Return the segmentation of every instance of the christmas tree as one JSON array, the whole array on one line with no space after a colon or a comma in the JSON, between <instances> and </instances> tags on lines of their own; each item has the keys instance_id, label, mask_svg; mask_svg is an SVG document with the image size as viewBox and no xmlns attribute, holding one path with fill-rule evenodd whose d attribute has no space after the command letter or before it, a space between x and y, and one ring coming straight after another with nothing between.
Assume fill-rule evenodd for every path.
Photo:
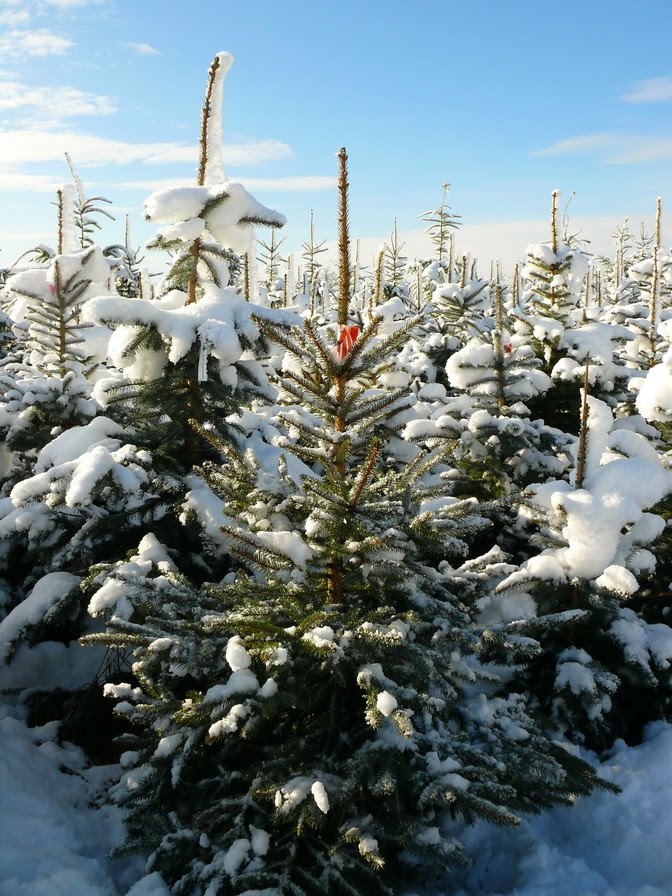
<instances>
[{"instance_id":1,"label":"christmas tree","mask_svg":"<svg viewBox=\"0 0 672 896\"><path fill-rule=\"evenodd\" d=\"M237 450L209 421L192 424L222 455L221 463L205 462L188 498L189 508L237 563L224 580L195 589L163 556L140 569L120 565L97 578L93 604L113 611L105 633L87 640L133 651L132 679L106 688L120 713L142 728L121 759L126 771L113 796L128 809L129 848L151 853L147 871L158 870L176 893L239 894L261 890L278 894L399 893L405 882L432 876L461 860L462 846L442 828L444 817L485 818L501 824L518 824L518 813L566 803L600 784L591 768L545 735L519 695L501 696L501 679L478 661L485 644L459 594L468 577L448 562L468 557L472 540L490 525L476 500L456 500L432 474L446 450L418 451L408 464L394 455L396 418L407 404L406 390L370 385L418 321L391 327L375 313L362 330L348 320L349 292L345 151L341 149L340 286L336 325L286 325L259 315L254 319L269 341L285 350L278 385L286 405L279 420L288 434L253 452ZM141 621L128 620L127 604L141 609Z\"/></svg>"}]
</instances>

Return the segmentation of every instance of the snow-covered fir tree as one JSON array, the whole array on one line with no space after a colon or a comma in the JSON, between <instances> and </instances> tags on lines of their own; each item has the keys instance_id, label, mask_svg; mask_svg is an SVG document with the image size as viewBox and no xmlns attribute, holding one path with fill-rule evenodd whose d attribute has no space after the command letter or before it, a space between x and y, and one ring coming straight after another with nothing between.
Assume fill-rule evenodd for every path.
<instances>
[{"instance_id":1,"label":"snow-covered fir tree","mask_svg":"<svg viewBox=\"0 0 672 896\"><path fill-rule=\"evenodd\" d=\"M518 813L569 802L601 784L589 766L547 737L519 694L502 697L499 675L478 662L485 643L460 595L466 574L456 571L489 521L477 501L451 498L447 484L431 475L446 451L418 452L405 464L395 457L395 419L407 404L406 390L371 385L393 349L400 347L417 320L391 328L376 314L361 331L348 321L347 230L341 215L341 286L337 326L286 326L259 315L255 321L270 341L286 350L278 385L287 402L281 416L289 434L261 452L240 452L218 436L213 422L200 429L223 454L222 462L205 464L186 501L213 539L239 559L225 579L194 590L160 551L141 569L125 563L96 576L92 606L112 614L105 633L87 640L133 651L133 678L107 687L120 713L142 727L121 759L125 772L113 796L128 809L129 847L151 853L147 870L159 870L175 893L240 894L260 890L280 894L397 894L407 881L432 877L461 861L461 844L443 832L443 818L486 818L501 824L518 824Z\"/></svg>"},{"instance_id":2,"label":"snow-covered fir tree","mask_svg":"<svg viewBox=\"0 0 672 896\"><path fill-rule=\"evenodd\" d=\"M584 404L580 434L575 450L576 462L571 481L552 479L530 486L521 503L521 523L535 521L540 527L529 543L544 548L500 582L493 595L483 602L483 620L493 625L493 645L509 638L509 634L496 635L497 625L517 614L519 635L529 638L529 655L512 687L530 692L540 707L570 738L603 750L617 737L639 738L643 724L668 712L672 693L672 629L662 622L648 623L629 603L656 568L656 558L649 548L666 529L665 519L650 510L672 492L672 471L664 466L654 446L624 418L615 419L607 404L587 394L588 378L586 374L583 396Z\"/></svg>"},{"instance_id":3,"label":"snow-covered fir tree","mask_svg":"<svg viewBox=\"0 0 672 896\"><path fill-rule=\"evenodd\" d=\"M256 394L265 392L265 376L250 350L260 335L249 314L249 304L228 284L229 267L238 261L232 248L253 242L252 222L283 223L282 217L261 207L240 185L225 182L221 166L221 97L223 77L232 59L225 53L215 58L209 77L201 131L201 153L197 186L153 195L147 202L156 217L180 215L187 220L162 230L157 241L176 250L166 289L156 300L110 295L111 264L97 247L80 250L72 189L61 211L63 241L68 242L45 267L18 274L8 282L12 317L23 324L32 375L15 371L4 409L10 450L25 432L34 443L33 453L19 452L26 469L6 482L7 495L0 508L0 540L11 586L10 614L0 624L0 640L9 659L22 643L35 643L51 635L69 642L91 626L79 584L92 565L137 554L139 542L150 532L158 532L197 580L208 568L196 529L179 521L176 509L186 490L184 478L201 458L203 442L191 423L207 416L220 421L236 407L246 387ZM94 371L95 387L84 375L88 332L110 338L107 367ZM105 275L105 282L90 272L96 263ZM227 241L227 248L217 242L211 231ZM53 576L67 577L56 587Z\"/></svg>"},{"instance_id":4,"label":"snow-covered fir tree","mask_svg":"<svg viewBox=\"0 0 672 896\"><path fill-rule=\"evenodd\" d=\"M638 744L649 721L672 718L672 256L662 242L660 199L653 235L618 229L614 258L590 259L559 219L557 191L552 196L551 240L527 248L526 265L505 283L497 265L488 281L478 274L476 259L453 246L457 218L445 202L424 215L436 254L408 264L397 229L369 268L348 233L346 150L339 151L339 254L336 272L323 264L313 220L300 257L288 254L276 231L285 220L224 175L221 153L223 84L233 57L223 52L213 60L207 82L195 185L154 192L144 213L159 228L149 247L170 254L169 273L151 284L127 227L124 243L100 249L93 242L106 199L88 196L68 157L75 184L58 192L58 244L39 247L0 273L0 658L13 696L32 723L58 718L61 737L84 744L93 761L122 757L111 796L125 810L128 851L138 851L176 896L392 894L451 886L451 869L465 858L458 826L481 818L503 825L604 786L576 747L609 751L618 737ZM257 242L255 225L273 228Z\"/></svg>"}]
</instances>

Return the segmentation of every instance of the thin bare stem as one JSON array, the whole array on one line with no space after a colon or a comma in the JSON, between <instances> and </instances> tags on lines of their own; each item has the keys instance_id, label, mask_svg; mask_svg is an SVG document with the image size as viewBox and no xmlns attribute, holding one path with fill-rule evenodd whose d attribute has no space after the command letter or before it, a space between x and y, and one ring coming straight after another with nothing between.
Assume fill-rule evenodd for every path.
<instances>
[{"instance_id":1,"label":"thin bare stem","mask_svg":"<svg viewBox=\"0 0 672 896\"><path fill-rule=\"evenodd\" d=\"M576 473L575 484L577 489L583 488L585 472L588 442L588 400L589 374L590 356L588 355L585 363L584 378L580 424L579 442L577 453Z\"/></svg>"},{"instance_id":2,"label":"thin bare stem","mask_svg":"<svg viewBox=\"0 0 672 896\"><path fill-rule=\"evenodd\" d=\"M243 272L243 294L246 301L250 302L250 265L249 254L245 252L243 260L244 265Z\"/></svg>"},{"instance_id":3,"label":"thin bare stem","mask_svg":"<svg viewBox=\"0 0 672 896\"><path fill-rule=\"evenodd\" d=\"M63 255L64 233L64 209L63 194L62 190L57 190L57 197L58 219L57 250L57 255Z\"/></svg>"},{"instance_id":4,"label":"thin bare stem","mask_svg":"<svg viewBox=\"0 0 672 896\"><path fill-rule=\"evenodd\" d=\"M339 196L338 227L339 275L338 323L342 326L346 325L350 298L350 262L348 220L348 202L347 155L345 147L341 147L338 153L339 167L338 192Z\"/></svg>"},{"instance_id":5,"label":"thin bare stem","mask_svg":"<svg viewBox=\"0 0 672 896\"><path fill-rule=\"evenodd\" d=\"M590 272L585 274L584 283L584 296L582 316L582 320L585 324L588 320L587 313L587 309L589 304L590 298Z\"/></svg>"},{"instance_id":6,"label":"thin bare stem","mask_svg":"<svg viewBox=\"0 0 672 896\"><path fill-rule=\"evenodd\" d=\"M518 308L519 304L520 295L519 294L520 287L519 276L519 264L515 263L512 285L512 302L514 308Z\"/></svg>"},{"instance_id":7,"label":"thin bare stem","mask_svg":"<svg viewBox=\"0 0 672 896\"><path fill-rule=\"evenodd\" d=\"M495 321L496 327L493 334L493 339L495 359L495 368L497 380L497 396L498 414L504 410L506 404L504 370L503 331L503 314L502 287L500 282L497 282L495 288Z\"/></svg>"},{"instance_id":8,"label":"thin bare stem","mask_svg":"<svg viewBox=\"0 0 672 896\"><path fill-rule=\"evenodd\" d=\"M382 295L383 265L384 265L384 249L381 249L378 253L376 260L375 271L375 281L373 299L373 305L377 306L381 303Z\"/></svg>"},{"instance_id":9,"label":"thin bare stem","mask_svg":"<svg viewBox=\"0 0 672 896\"><path fill-rule=\"evenodd\" d=\"M199 142L199 163L197 173L197 185L202 187L205 183L206 172L207 166L207 139L209 123L212 111L212 94L215 82L216 76L220 66L220 59L217 55L213 60L209 69L204 102L202 109Z\"/></svg>"},{"instance_id":10,"label":"thin bare stem","mask_svg":"<svg viewBox=\"0 0 672 896\"><path fill-rule=\"evenodd\" d=\"M558 223L557 218L558 214L558 210L557 206L559 194L559 190L553 190L552 195L551 222L552 246L552 250L555 255L558 249Z\"/></svg>"},{"instance_id":11,"label":"thin bare stem","mask_svg":"<svg viewBox=\"0 0 672 896\"><path fill-rule=\"evenodd\" d=\"M658 305L658 283L659 277L658 246L654 244L653 251L653 265L651 281L649 333L649 342L650 350L649 367L653 366L655 362L655 357L658 317L659 312Z\"/></svg>"}]
</instances>

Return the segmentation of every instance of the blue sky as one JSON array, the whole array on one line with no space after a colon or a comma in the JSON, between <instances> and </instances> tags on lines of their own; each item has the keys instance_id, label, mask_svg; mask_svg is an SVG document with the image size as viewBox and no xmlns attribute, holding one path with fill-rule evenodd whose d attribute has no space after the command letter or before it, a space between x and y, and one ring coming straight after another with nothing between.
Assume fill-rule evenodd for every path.
<instances>
[{"instance_id":1,"label":"blue sky","mask_svg":"<svg viewBox=\"0 0 672 896\"><path fill-rule=\"evenodd\" d=\"M0 263L37 242L54 242L54 189L70 178L62 153L69 151L88 192L112 198L119 225L106 229L103 242L120 241L127 211L138 243L153 232L140 218L144 196L168 182L193 178L200 109L209 63L216 52L227 49L237 59L227 77L224 104L225 168L230 179L242 179L259 200L287 214L287 247L295 247L306 238L312 207L319 237L334 237L336 152L344 144L350 156L351 236L385 238L397 217L401 232L419 228L418 214L440 202L442 181L451 182L451 204L468 226L483 226L494 241L516 231L517 222L544 222L553 188L575 194L571 211L581 223L652 220L657 195L672 201L672 58L669 51L672 3L649 0L641 15L631 3L590 0L552 4L495 0L390 2L342 0L338 3L199 0L190 4L153 0L0 0ZM522 244L546 238L546 234L530 232Z\"/></svg>"}]
</instances>

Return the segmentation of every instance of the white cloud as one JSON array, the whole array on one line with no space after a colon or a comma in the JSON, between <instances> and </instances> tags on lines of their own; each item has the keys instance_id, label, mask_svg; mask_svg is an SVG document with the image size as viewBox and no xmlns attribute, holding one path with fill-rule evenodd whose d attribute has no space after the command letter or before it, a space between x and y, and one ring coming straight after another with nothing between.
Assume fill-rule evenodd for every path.
<instances>
[{"instance_id":1,"label":"white cloud","mask_svg":"<svg viewBox=\"0 0 672 896\"><path fill-rule=\"evenodd\" d=\"M454 237L456 254L468 253L470 257L477 259L479 275L488 277L491 261L500 261L505 279L510 276L516 263L524 260L528 244L537 244L550 239L550 227L547 219L532 219L528 220L505 220L489 223L465 224L456 231ZM627 217L623 214L611 216L572 216L570 223L570 232L579 232L579 238L591 240L586 250L593 254L613 254L612 230ZM432 257L434 252L429 235L423 230L399 231L398 237L403 253L409 260ZM381 236L359 238L361 262L373 268L380 246L389 241L389 232ZM337 263L338 253L336 242L329 242L326 247L328 251L321 259L322 263ZM630 221L640 221L639 215L630 214ZM291 247L287 251L300 251ZM641 218L651 218L648 214Z\"/></svg>"},{"instance_id":2,"label":"white cloud","mask_svg":"<svg viewBox=\"0 0 672 896\"><path fill-rule=\"evenodd\" d=\"M47 122L55 124L67 119L83 115L113 115L118 109L110 97L100 96L68 86L40 87L33 87L17 82L0 80L0 110L17 110L26 111L30 120L34 124L39 121L43 124Z\"/></svg>"},{"instance_id":3,"label":"white cloud","mask_svg":"<svg viewBox=\"0 0 672 896\"><path fill-rule=\"evenodd\" d=\"M122 45L130 48L140 55L150 56L153 55L160 55L160 51L150 45L151 44L140 42L123 42Z\"/></svg>"},{"instance_id":4,"label":"white cloud","mask_svg":"<svg viewBox=\"0 0 672 896\"><path fill-rule=\"evenodd\" d=\"M277 178L240 178L241 182L250 190L271 191L313 192L334 189L337 184L337 178L330 176L290 176Z\"/></svg>"},{"instance_id":5,"label":"white cloud","mask_svg":"<svg viewBox=\"0 0 672 896\"><path fill-rule=\"evenodd\" d=\"M574 154L593 154L601 156L607 164L632 164L670 160L672 156L672 137L657 137L644 135L622 134L605 132L574 136L554 143L547 147L533 152L532 156L550 156Z\"/></svg>"},{"instance_id":6,"label":"white cloud","mask_svg":"<svg viewBox=\"0 0 672 896\"><path fill-rule=\"evenodd\" d=\"M53 232L46 231L34 232L18 233L14 231L4 233L0 231L0 240L32 240L53 237Z\"/></svg>"},{"instance_id":7,"label":"white cloud","mask_svg":"<svg viewBox=\"0 0 672 896\"><path fill-rule=\"evenodd\" d=\"M663 75L659 78L649 78L644 81L635 81L630 88L620 99L625 103L664 103L672 99L672 75Z\"/></svg>"},{"instance_id":8,"label":"white cloud","mask_svg":"<svg viewBox=\"0 0 672 896\"><path fill-rule=\"evenodd\" d=\"M332 189L336 187L337 178L329 176L294 176L292 177L268 178L260 178L232 177L231 181L242 182L248 190L290 192L312 192ZM189 178L173 178L146 180L135 180L103 185L113 187L117 189L135 189L150 192L173 187L189 186L194 184L194 177Z\"/></svg>"},{"instance_id":9,"label":"white cloud","mask_svg":"<svg viewBox=\"0 0 672 896\"><path fill-rule=\"evenodd\" d=\"M55 33L46 29L12 29L0 38L0 57L9 57L62 55L74 46L74 42L69 38Z\"/></svg>"},{"instance_id":10,"label":"white cloud","mask_svg":"<svg viewBox=\"0 0 672 896\"><path fill-rule=\"evenodd\" d=\"M53 7L61 9L69 9L80 8L89 5L99 5L102 0L41 0L41 2Z\"/></svg>"},{"instance_id":11,"label":"white cloud","mask_svg":"<svg viewBox=\"0 0 672 896\"><path fill-rule=\"evenodd\" d=\"M30 13L24 9L17 9L15 10L7 10L0 13L0 25L12 26L25 25L30 21Z\"/></svg>"},{"instance_id":12,"label":"white cloud","mask_svg":"<svg viewBox=\"0 0 672 896\"><path fill-rule=\"evenodd\" d=\"M194 162L197 158L197 147L171 142L135 143L107 138L81 132L62 130L56 132L43 127L0 130L0 144L2 148L0 162L6 170L13 171L26 163L62 161L64 151L70 152L79 167L87 166L122 165L132 163L155 165L171 162ZM253 164L292 156L292 149L286 144L271 139L241 144L224 144L223 155L225 162Z\"/></svg>"},{"instance_id":13,"label":"white cloud","mask_svg":"<svg viewBox=\"0 0 672 896\"><path fill-rule=\"evenodd\" d=\"M222 158L224 165L252 165L286 158L293 156L293 150L286 144L276 140L270 139L245 143L223 144L222 149ZM180 162L196 162L198 158L198 147L194 145L184 145L172 144L156 154L155 158L147 159L148 164L158 164Z\"/></svg>"},{"instance_id":14,"label":"white cloud","mask_svg":"<svg viewBox=\"0 0 672 896\"><path fill-rule=\"evenodd\" d=\"M626 93L621 96L622 102L637 103L652 103L670 101L672 100L672 75L667 75L639 81L635 82Z\"/></svg>"},{"instance_id":15,"label":"white cloud","mask_svg":"<svg viewBox=\"0 0 672 896\"><path fill-rule=\"evenodd\" d=\"M147 193L170 188L189 186L193 186L195 181L193 176L190 177L138 180L99 183L93 185L122 190L139 190L146 191Z\"/></svg>"},{"instance_id":16,"label":"white cloud","mask_svg":"<svg viewBox=\"0 0 672 896\"><path fill-rule=\"evenodd\" d=\"M7 166L16 166L24 163L62 160L64 151L70 151L79 165L116 165L135 162L154 163L161 160L161 153L179 148L179 144L165 143L132 143L71 131L52 132L46 129L29 128L0 131L2 150L1 161Z\"/></svg>"},{"instance_id":17,"label":"white cloud","mask_svg":"<svg viewBox=\"0 0 672 896\"><path fill-rule=\"evenodd\" d=\"M34 174L29 174L18 172L4 172L0 171L0 189L11 191L32 192L44 192L55 193L68 178L64 178L59 181L55 180L53 176Z\"/></svg>"}]
</instances>

